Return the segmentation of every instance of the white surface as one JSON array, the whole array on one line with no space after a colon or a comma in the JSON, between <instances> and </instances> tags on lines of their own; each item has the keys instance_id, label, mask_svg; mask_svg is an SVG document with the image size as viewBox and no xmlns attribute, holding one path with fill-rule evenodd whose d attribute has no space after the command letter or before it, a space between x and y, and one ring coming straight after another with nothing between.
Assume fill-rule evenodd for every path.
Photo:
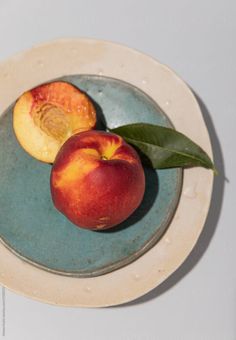
<instances>
[{"instance_id":1,"label":"white surface","mask_svg":"<svg viewBox=\"0 0 236 340\"><path fill-rule=\"evenodd\" d=\"M236 268L235 263L236 249L235 245L236 233L233 211L236 163L233 146L236 101L235 90L235 62L236 58L235 39L236 22L235 17L235 1L228 1L157 1L151 0L143 2L123 0L116 2L107 0L93 1L28 1L1 0L0 5L0 59L4 59L14 53L43 41L60 37L77 36L87 36L120 42L149 54L171 67L185 79L204 102L203 113L212 139L216 163L220 173L215 183L213 203L205 229L194 251L182 267L166 282L146 296L126 306L99 310L63 308L49 306L6 292L5 331L5 339L59 339L113 339L144 340L148 339L176 340L181 339L236 340ZM228 178L229 182L224 181L224 176Z\"/></svg>"}]
</instances>

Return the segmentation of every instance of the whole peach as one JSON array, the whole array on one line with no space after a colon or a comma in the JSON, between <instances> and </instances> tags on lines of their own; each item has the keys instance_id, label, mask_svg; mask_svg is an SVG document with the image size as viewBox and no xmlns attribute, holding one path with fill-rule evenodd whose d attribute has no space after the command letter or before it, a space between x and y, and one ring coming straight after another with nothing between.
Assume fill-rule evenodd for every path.
<instances>
[{"instance_id":1,"label":"whole peach","mask_svg":"<svg viewBox=\"0 0 236 340\"><path fill-rule=\"evenodd\" d=\"M71 221L78 226L84 228L98 230L110 228L120 223L129 217L141 203L144 194L145 186L145 177L141 162L135 150L119 136L114 134L100 131L87 131L72 136L65 143L60 150L53 165L51 173L51 189L52 199L56 208L66 216Z\"/></svg>"}]
</instances>

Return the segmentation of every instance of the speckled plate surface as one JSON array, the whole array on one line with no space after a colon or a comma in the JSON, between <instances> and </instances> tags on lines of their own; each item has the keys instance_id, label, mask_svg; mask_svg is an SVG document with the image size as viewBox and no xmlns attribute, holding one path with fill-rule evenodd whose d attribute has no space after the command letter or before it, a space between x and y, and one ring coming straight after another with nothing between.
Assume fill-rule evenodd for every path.
<instances>
[{"instance_id":1,"label":"speckled plate surface","mask_svg":"<svg viewBox=\"0 0 236 340\"><path fill-rule=\"evenodd\" d=\"M79 272L85 275L89 265L78 267L79 262L69 263L67 255L62 257L57 248L67 254L71 254L70 246L61 247L58 235L52 246L56 258L51 258L39 247L41 234L41 247L49 247L45 240L45 232L37 235L36 249L31 249L33 231L30 226L40 225L41 216L48 212L61 231L70 230L77 236L78 230L72 224L68 230L64 217L54 211L49 202L48 192L46 190L38 203L36 194L47 179L49 168L42 168L39 162L33 160L20 149L12 136L9 107L21 93L41 83L58 78L82 82L86 89L88 78L75 76L89 74L114 78L128 83L141 90L150 97L144 96L145 105L149 102L151 110L145 118L146 121L168 124L166 117L160 114L155 103L159 105L173 123L176 129L184 133L203 147L212 156L208 133L195 98L185 83L170 70L151 58L129 48L108 42L85 39L66 39L42 45L20 54L0 64L0 116L1 132L4 136L1 147L8 145L1 160L2 174L4 167L9 169L2 178L0 196L4 194L6 199L1 200L1 235L3 240L0 244L0 282L8 288L39 300L60 305L96 307L114 305L129 301L147 292L165 280L184 260L190 252L197 240L204 225L210 202L213 179L211 172L201 168L184 170L183 189L176 212L163 237L144 254L125 266L102 275L91 277L78 277ZM140 226L147 217L157 213L155 203L161 193L161 188L158 193L154 193L151 205L139 219L126 228L122 228L111 234L107 232L104 237L108 238L131 233L135 226ZM28 261L23 260L6 246L7 242L18 253L36 262L50 269L69 273L69 275L60 275L38 267ZM173 177L174 171L168 171L174 183L168 200L175 202L177 177ZM102 98L107 89L99 91L97 87L95 100L103 107ZM89 272L104 269L109 264L91 261L91 264L96 262L96 268L89 267ZM22 229L22 216L31 216L30 223ZM135 121L129 114L122 116L122 122ZM107 116L108 123L120 125L121 120L113 121ZM132 255L123 248L122 253L127 258ZM158 226L156 224L146 220L148 226ZM93 84L98 78L100 82L103 77L93 77ZM31 206L31 214L23 212ZM158 182L162 182L161 175L158 171ZM38 174L38 183L32 179ZM122 86L126 83L111 81ZM24 187L24 192L20 194L19 188ZM144 242L141 246L137 243L138 249L142 249ZM51 233L56 230L46 227ZM156 115L151 109L154 104ZM58 258L67 260L57 262ZM138 89L135 94L141 95ZM153 174L153 182L157 176ZM19 230L25 232L21 236ZM126 110L131 110L129 104ZM141 112L135 119L141 117ZM19 163L23 167L19 170ZM23 174L27 169L27 176ZM71 248L75 249L75 242ZM137 251L132 248L133 254ZM47 200L42 202L44 196ZM41 207L39 213L37 206ZM65 231L64 238L68 236Z\"/></svg>"},{"instance_id":2,"label":"speckled plate surface","mask_svg":"<svg viewBox=\"0 0 236 340\"><path fill-rule=\"evenodd\" d=\"M137 258L155 244L167 227L175 211L181 190L182 180L182 169L173 169L155 171L147 167L145 169L146 187L145 194L142 204L129 219L110 231L94 232L76 227L54 208L51 199L49 182L51 166L34 159L21 148L16 139L12 127L12 106L0 118L0 189L0 237L3 243L17 255L33 264L50 271L72 276L88 277L103 274L123 266ZM154 101L137 88L122 81L107 77L92 75L75 75L61 78L61 80L72 83L88 94L96 104L98 119L98 127L106 120L107 127L115 127L129 123L146 122L167 126L171 126L169 120L162 112Z\"/></svg>"}]
</instances>

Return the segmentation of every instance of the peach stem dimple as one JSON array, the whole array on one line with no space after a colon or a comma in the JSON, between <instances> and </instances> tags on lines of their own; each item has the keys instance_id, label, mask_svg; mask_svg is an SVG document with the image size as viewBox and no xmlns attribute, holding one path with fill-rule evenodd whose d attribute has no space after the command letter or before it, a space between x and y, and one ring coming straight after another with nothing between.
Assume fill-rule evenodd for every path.
<instances>
[{"instance_id":1,"label":"peach stem dimple","mask_svg":"<svg viewBox=\"0 0 236 340\"><path fill-rule=\"evenodd\" d=\"M101 160L108 160L108 158L106 156L102 155L101 158Z\"/></svg>"}]
</instances>

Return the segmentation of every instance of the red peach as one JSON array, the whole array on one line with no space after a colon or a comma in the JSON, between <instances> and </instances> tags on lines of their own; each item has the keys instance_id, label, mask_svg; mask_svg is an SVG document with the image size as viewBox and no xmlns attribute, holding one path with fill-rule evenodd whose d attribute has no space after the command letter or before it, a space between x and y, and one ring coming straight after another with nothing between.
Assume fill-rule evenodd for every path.
<instances>
[{"instance_id":1,"label":"red peach","mask_svg":"<svg viewBox=\"0 0 236 340\"><path fill-rule=\"evenodd\" d=\"M51 189L52 199L56 208L66 216L73 223L83 228L98 230L110 228L120 223L128 218L140 204L144 195L145 185L145 178L143 169L139 157L134 149L124 141L121 137L111 133L91 130L74 135L67 140L60 150L53 165L51 175Z\"/></svg>"}]
</instances>

